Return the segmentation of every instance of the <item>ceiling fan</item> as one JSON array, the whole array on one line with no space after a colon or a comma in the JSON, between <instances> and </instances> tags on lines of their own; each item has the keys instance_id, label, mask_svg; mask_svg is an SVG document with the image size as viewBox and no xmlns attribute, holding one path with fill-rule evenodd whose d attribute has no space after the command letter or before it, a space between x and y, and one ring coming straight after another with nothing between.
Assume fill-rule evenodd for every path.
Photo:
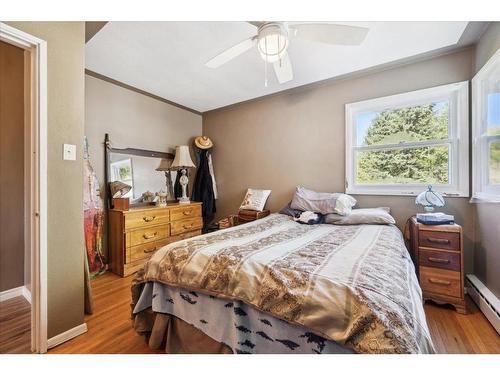
<instances>
[{"instance_id":1,"label":"ceiling fan","mask_svg":"<svg viewBox=\"0 0 500 375\"><path fill-rule=\"evenodd\" d=\"M277 22L248 22L257 28L257 34L231 47L209 60L205 65L211 68L216 68L224 64L245 52L255 46L257 46L259 52L266 65L266 75L265 84L267 87L267 63L272 63L277 78L280 84L287 82L293 79L293 71L290 59L287 51L291 39L295 37L329 44L346 45L358 45L362 43L368 32L369 28L326 23Z\"/></svg>"}]
</instances>

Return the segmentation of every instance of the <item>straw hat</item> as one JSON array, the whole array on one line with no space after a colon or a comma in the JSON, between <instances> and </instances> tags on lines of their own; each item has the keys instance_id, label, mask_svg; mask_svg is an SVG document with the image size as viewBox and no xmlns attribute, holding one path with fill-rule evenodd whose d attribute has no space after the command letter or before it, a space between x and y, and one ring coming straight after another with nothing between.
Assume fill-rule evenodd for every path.
<instances>
[{"instance_id":1,"label":"straw hat","mask_svg":"<svg viewBox=\"0 0 500 375\"><path fill-rule=\"evenodd\" d=\"M194 142L197 147L201 149L209 149L213 147L213 142L206 136L199 136L197 137L196 137Z\"/></svg>"}]
</instances>

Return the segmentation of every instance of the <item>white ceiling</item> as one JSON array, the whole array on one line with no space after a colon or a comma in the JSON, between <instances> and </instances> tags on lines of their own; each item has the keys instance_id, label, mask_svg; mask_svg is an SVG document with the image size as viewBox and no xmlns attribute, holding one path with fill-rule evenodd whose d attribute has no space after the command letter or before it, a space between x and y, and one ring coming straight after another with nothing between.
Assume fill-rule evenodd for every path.
<instances>
[{"instance_id":1,"label":"white ceiling","mask_svg":"<svg viewBox=\"0 0 500 375\"><path fill-rule=\"evenodd\" d=\"M281 85L277 82L271 64L268 69L269 87L264 86L264 63L256 49L252 49L217 69L206 68L204 64L216 54L256 33L256 28L245 22L110 22L86 44L86 68L93 71L190 108L202 112L333 77L353 72L457 44L468 22L337 22L343 24L369 27L370 31L361 46L335 46L293 38L288 49L294 72L294 80Z\"/></svg>"}]
</instances>

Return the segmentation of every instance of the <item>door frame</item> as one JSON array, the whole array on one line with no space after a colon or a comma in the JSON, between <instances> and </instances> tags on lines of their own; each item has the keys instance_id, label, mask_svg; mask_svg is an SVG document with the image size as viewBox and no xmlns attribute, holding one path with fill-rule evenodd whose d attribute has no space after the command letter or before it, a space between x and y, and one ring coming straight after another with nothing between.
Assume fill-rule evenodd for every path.
<instances>
[{"instance_id":1,"label":"door frame","mask_svg":"<svg viewBox=\"0 0 500 375\"><path fill-rule=\"evenodd\" d=\"M25 224L28 228L29 234L29 243L24 245L30 247L31 263L31 352L42 353L47 352L47 42L41 39L0 22L0 40L29 51L31 63L30 76L31 85L30 100L30 119L29 124L30 132L26 131L25 135L31 134L31 142L25 142L29 147L30 163L26 164L31 166L27 180L29 182L25 196L29 198L30 212L25 217Z\"/></svg>"}]
</instances>

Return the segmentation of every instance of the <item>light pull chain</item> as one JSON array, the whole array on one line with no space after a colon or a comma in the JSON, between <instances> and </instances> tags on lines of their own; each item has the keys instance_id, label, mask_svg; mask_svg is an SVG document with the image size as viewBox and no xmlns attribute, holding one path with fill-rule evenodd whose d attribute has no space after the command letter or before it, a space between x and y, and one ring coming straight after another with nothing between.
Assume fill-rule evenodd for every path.
<instances>
[{"instance_id":1,"label":"light pull chain","mask_svg":"<svg viewBox=\"0 0 500 375\"><path fill-rule=\"evenodd\" d=\"M267 38L264 39L265 45L265 57L266 55L265 62L265 80L264 82L266 88L268 85L267 71L268 67L267 68L268 62L268 57L267 42Z\"/></svg>"},{"instance_id":2,"label":"light pull chain","mask_svg":"<svg viewBox=\"0 0 500 375\"><path fill-rule=\"evenodd\" d=\"M281 49L280 48L280 38L278 34L277 36L277 40L278 50L277 48L279 59L279 65L281 69L282 66L282 61L280 53Z\"/></svg>"}]
</instances>

